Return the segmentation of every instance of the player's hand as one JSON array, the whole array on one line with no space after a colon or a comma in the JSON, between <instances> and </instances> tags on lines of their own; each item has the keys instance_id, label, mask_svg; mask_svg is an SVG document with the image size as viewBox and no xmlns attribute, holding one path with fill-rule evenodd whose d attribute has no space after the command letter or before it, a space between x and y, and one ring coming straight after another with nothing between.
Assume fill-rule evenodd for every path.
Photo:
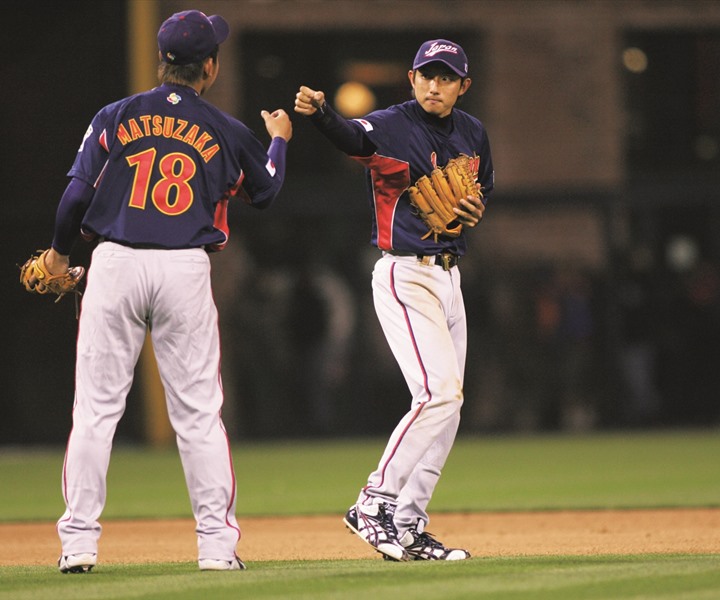
<instances>
[{"instance_id":1,"label":"player's hand","mask_svg":"<svg viewBox=\"0 0 720 600\"><path fill-rule=\"evenodd\" d=\"M265 123L266 128L271 138L280 137L288 141L292 138L292 124L288 115L284 110L278 109L271 113L266 110L261 110L261 116Z\"/></svg>"},{"instance_id":2,"label":"player's hand","mask_svg":"<svg viewBox=\"0 0 720 600\"><path fill-rule=\"evenodd\" d=\"M55 249L51 247L48 252L45 258L45 267L50 275L59 275L69 271L69 256L58 253ZM42 293L45 287L33 274L29 279L30 285L38 290L39 293Z\"/></svg>"},{"instance_id":3,"label":"player's hand","mask_svg":"<svg viewBox=\"0 0 720 600\"><path fill-rule=\"evenodd\" d=\"M468 227L474 227L479 223L483 216L485 206L480 197L469 196L465 199L460 199L461 208L453 208L453 210L462 224Z\"/></svg>"},{"instance_id":4,"label":"player's hand","mask_svg":"<svg viewBox=\"0 0 720 600\"><path fill-rule=\"evenodd\" d=\"M296 96L295 103L295 112L308 116L313 114L325 104L325 97L324 92L314 90L306 86L301 86Z\"/></svg>"}]
</instances>

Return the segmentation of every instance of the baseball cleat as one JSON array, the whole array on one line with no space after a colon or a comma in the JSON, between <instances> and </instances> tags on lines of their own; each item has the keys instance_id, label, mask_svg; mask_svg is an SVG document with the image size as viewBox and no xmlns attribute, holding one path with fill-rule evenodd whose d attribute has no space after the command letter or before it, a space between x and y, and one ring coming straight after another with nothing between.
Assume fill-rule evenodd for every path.
<instances>
[{"instance_id":1,"label":"baseball cleat","mask_svg":"<svg viewBox=\"0 0 720 600\"><path fill-rule=\"evenodd\" d=\"M237 555L233 560L227 561L228 560L206 559L199 559L198 564L201 571L214 571L237 570L247 570L246 566Z\"/></svg>"},{"instance_id":2,"label":"baseball cleat","mask_svg":"<svg viewBox=\"0 0 720 600\"><path fill-rule=\"evenodd\" d=\"M84 553L80 554L61 556L58 561L58 566L61 573L88 573L97 564L97 555L94 553Z\"/></svg>"},{"instance_id":3,"label":"baseball cleat","mask_svg":"<svg viewBox=\"0 0 720 600\"><path fill-rule=\"evenodd\" d=\"M427 532L420 532L415 528L410 528L400 539L400 543L405 549L412 560L464 560L471 557L470 553L466 550L457 548L447 548L431 534Z\"/></svg>"},{"instance_id":4,"label":"baseball cleat","mask_svg":"<svg viewBox=\"0 0 720 600\"><path fill-rule=\"evenodd\" d=\"M386 503L380 503L367 506L355 505L348 510L343 520L347 528L380 553L388 560L399 561L409 561L409 555L398 540L397 533L393 520L394 507Z\"/></svg>"}]
</instances>

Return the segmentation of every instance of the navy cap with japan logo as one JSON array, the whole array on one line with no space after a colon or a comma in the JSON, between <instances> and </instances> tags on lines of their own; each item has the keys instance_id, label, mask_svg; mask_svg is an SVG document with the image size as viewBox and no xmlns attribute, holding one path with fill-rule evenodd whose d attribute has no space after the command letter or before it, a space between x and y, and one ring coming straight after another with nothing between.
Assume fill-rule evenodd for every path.
<instances>
[{"instance_id":1,"label":"navy cap with japan logo","mask_svg":"<svg viewBox=\"0 0 720 600\"><path fill-rule=\"evenodd\" d=\"M436 61L441 62L448 66L454 72L461 77L467 77L468 73L468 61L465 53L461 46L451 41L443 39L437 39L424 42L419 49L415 57L413 64L413 71L423 66Z\"/></svg>"},{"instance_id":2,"label":"navy cap with japan logo","mask_svg":"<svg viewBox=\"0 0 720 600\"><path fill-rule=\"evenodd\" d=\"M163 22L157 36L161 60L172 65L185 65L201 61L210 56L216 47L227 39L229 32L229 25L220 15L207 16L199 10L189 10L176 13Z\"/></svg>"}]
</instances>

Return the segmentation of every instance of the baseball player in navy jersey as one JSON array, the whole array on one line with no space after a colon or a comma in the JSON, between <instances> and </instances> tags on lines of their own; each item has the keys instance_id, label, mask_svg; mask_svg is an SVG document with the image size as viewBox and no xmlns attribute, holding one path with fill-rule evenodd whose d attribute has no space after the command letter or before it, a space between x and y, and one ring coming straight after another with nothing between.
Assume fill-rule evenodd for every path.
<instances>
[{"instance_id":1,"label":"baseball player in navy jersey","mask_svg":"<svg viewBox=\"0 0 720 600\"><path fill-rule=\"evenodd\" d=\"M296 95L294 111L306 116L336 147L365 166L372 219L371 243L382 252L372 274L373 303L384 333L412 394L411 407L396 426L377 465L344 518L345 526L389 560L459 560L471 557L468 550L447 547L428 532L428 506L457 433L463 399L463 383L467 343L466 320L458 265L467 249L465 231L480 223L487 199L494 186L494 173L487 133L481 121L454 107L471 86L465 52L453 41L438 39L421 44L408 75L415 99L371 113L361 119L345 120L326 103L324 93L302 85ZM427 228L409 202L407 190L417 179L462 153L474 158L476 181L483 195L469 196L455 212L463 227L460 237L427 236Z\"/></svg>"},{"instance_id":2,"label":"baseball player in navy jersey","mask_svg":"<svg viewBox=\"0 0 720 600\"><path fill-rule=\"evenodd\" d=\"M293 132L289 116L282 110L261 113L271 140L268 150L245 125L201 98L213 86L219 71L218 47L230 33L225 19L191 10L171 15L158 30L160 86L103 107L91 121L69 175L70 181L59 203L48 266L54 275L68 270L70 249L79 234L99 242L93 251L79 318L73 423L63 464L62 489L67 509L56 524L62 548L59 566L61 572L86 572L96 565L101 526L98 522L106 500L106 478L115 429L123 413L136 362L149 330L197 526L198 562L200 570L233 570L246 568L235 552L241 534L235 514L236 483L227 434L221 418L223 399L217 310L211 292L209 252L221 250L228 240L227 202L238 197L253 207L264 208L276 198L284 180L286 149Z\"/></svg>"}]
</instances>

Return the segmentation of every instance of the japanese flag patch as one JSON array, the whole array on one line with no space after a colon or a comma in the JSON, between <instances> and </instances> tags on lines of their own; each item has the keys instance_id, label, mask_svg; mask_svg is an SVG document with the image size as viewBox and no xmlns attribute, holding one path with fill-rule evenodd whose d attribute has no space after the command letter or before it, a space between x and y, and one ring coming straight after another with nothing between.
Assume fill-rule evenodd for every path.
<instances>
[{"instance_id":1,"label":"japanese flag patch","mask_svg":"<svg viewBox=\"0 0 720 600\"><path fill-rule=\"evenodd\" d=\"M364 119L353 119L362 125L365 130L369 132L373 130L373 128L372 124L368 121Z\"/></svg>"},{"instance_id":2,"label":"japanese flag patch","mask_svg":"<svg viewBox=\"0 0 720 600\"><path fill-rule=\"evenodd\" d=\"M272 160L270 159L269 159L265 166L266 169L270 175L274 177L276 173L276 168Z\"/></svg>"}]
</instances>

